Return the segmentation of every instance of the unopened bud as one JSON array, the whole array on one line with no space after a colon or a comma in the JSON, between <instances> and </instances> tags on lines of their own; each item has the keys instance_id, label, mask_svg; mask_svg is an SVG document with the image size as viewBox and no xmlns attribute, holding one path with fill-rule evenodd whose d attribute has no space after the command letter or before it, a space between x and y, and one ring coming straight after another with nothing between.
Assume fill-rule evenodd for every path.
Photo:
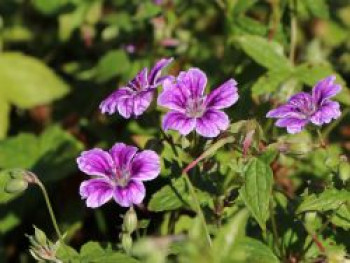
<instances>
[{"instance_id":1,"label":"unopened bud","mask_svg":"<svg viewBox=\"0 0 350 263\"><path fill-rule=\"evenodd\" d=\"M287 154L296 155L304 155L310 152L311 152L312 149L309 143L304 142L290 141L280 142L279 147L280 151Z\"/></svg>"},{"instance_id":2,"label":"unopened bud","mask_svg":"<svg viewBox=\"0 0 350 263\"><path fill-rule=\"evenodd\" d=\"M126 234L122 234L122 241L121 239L122 246L124 250L127 254L130 254L132 248L133 242L132 237L128 233Z\"/></svg>"},{"instance_id":3,"label":"unopened bud","mask_svg":"<svg viewBox=\"0 0 350 263\"><path fill-rule=\"evenodd\" d=\"M341 180L345 182L346 181L350 178L350 164L347 162L341 162L339 165L339 176Z\"/></svg>"},{"instance_id":4,"label":"unopened bud","mask_svg":"<svg viewBox=\"0 0 350 263\"><path fill-rule=\"evenodd\" d=\"M34 237L35 235L35 239L39 244L43 245L46 245L47 239L46 235L43 231L38 228L34 226L35 232Z\"/></svg>"},{"instance_id":5,"label":"unopened bud","mask_svg":"<svg viewBox=\"0 0 350 263\"><path fill-rule=\"evenodd\" d=\"M28 182L23 179L9 179L5 187L5 191L10 194L21 193L19 192L25 191L28 187Z\"/></svg>"},{"instance_id":6,"label":"unopened bud","mask_svg":"<svg viewBox=\"0 0 350 263\"><path fill-rule=\"evenodd\" d=\"M133 207L131 207L126 213L124 217L124 219L122 229L123 227L123 232L131 234L132 233L137 229L137 226L138 222L136 213Z\"/></svg>"}]
</instances>

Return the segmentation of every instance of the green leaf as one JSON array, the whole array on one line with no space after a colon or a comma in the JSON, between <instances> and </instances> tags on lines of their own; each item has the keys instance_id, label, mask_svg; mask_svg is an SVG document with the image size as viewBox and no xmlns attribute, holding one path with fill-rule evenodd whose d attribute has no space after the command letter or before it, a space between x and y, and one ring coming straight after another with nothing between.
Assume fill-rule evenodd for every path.
<instances>
[{"instance_id":1,"label":"green leaf","mask_svg":"<svg viewBox=\"0 0 350 263\"><path fill-rule=\"evenodd\" d=\"M259 0L238 0L234 5L233 11L235 16L237 16L243 13L244 13L255 4Z\"/></svg>"},{"instance_id":2,"label":"green leaf","mask_svg":"<svg viewBox=\"0 0 350 263\"><path fill-rule=\"evenodd\" d=\"M5 99L12 104L25 109L35 106L52 102L52 101L62 97L68 93L68 86L49 68L43 63L35 58L18 53L8 52L0 53L0 80L1 84L0 89L0 97Z\"/></svg>"},{"instance_id":3,"label":"green leaf","mask_svg":"<svg viewBox=\"0 0 350 263\"><path fill-rule=\"evenodd\" d=\"M269 41L266 39L258 36L248 35L237 37L237 41L240 45L246 54L252 58L256 62L262 66L272 70L280 69L281 70L289 70L291 66L289 60L285 56L283 52L283 47L278 43L273 41Z\"/></svg>"},{"instance_id":4,"label":"green leaf","mask_svg":"<svg viewBox=\"0 0 350 263\"><path fill-rule=\"evenodd\" d=\"M244 201L247 207L253 216L257 221L262 229L267 229L265 224L269 216L269 203L271 195L273 183L273 173L270 167L260 160L255 158L250 160L245 169L244 176L245 182L243 186L240 190L240 194Z\"/></svg>"},{"instance_id":5,"label":"green leaf","mask_svg":"<svg viewBox=\"0 0 350 263\"><path fill-rule=\"evenodd\" d=\"M346 202L350 202L350 192L345 190L328 189L323 192L317 196L316 194L309 195L303 198L303 200L299 206L297 210L297 213L301 213L307 211L318 211L322 212L332 210L339 209L341 205L345 203Z\"/></svg>"},{"instance_id":6,"label":"green leaf","mask_svg":"<svg viewBox=\"0 0 350 263\"><path fill-rule=\"evenodd\" d=\"M14 228L20 224L20 218L16 215L13 213L8 213L2 218L0 218L0 235L6 234L6 233L10 231ZM0 195L1 197L1 193Z\"/></svg>"},{"instance_id":7,"label":"green leaf","mask_svg":"<svg viewBox=\"0 0 350 263\"><path fill-rule=\"evenodd\" d=\"M108 263L121 262L130 263L134 263L138 262L137 260L133 258L122 253L112 251L111 249L106 249L106 250L101 247L99 243L95 242L89 242L84 245L83 246L80 251L80 262L83 263L97 263L101 262Z\"/></svg>"},{"instance_id":8,"label":"green leaf","mask_svg":"<svg viewBox=\"0 0 350 263\"><path fill-rule=\"evenodd\" d=\"M260 77L259 78L254 84L252 87L252 96L255 97L266 94L269 94L276 91L283 82L288 79L291 75L291 71L289 70L283 70L275 69L269 71L265 74Z\"/></svg>"},{"instance_id":9,"label":"green leaf","mask_svg":"<svg viewBox=\"0 0 350 263\"><path fill-rule=\"evenodd\" d=\"M328 19L329 17L329 8L327 3L326 0L304 0L303 2L306 6L308 10L313 16L325 19Z\"/></svg>"},{"instance_id":10,"label":"green leaf","mask_svg":"<svg viewBox=\"0 0 350 263\"><path fill-rule=\"evenodd\" d=\"M76 157L83 148L83 145L71 135L63 130L58 126L52 126L44 131L39 138L31 134L19 134L18 136L7 139L0 142L0 168L5 169L10 169L18 167L31 170L35 173L45 182L51 182L61 179L76 169L75 160Z\"/></svg>"},{"instance_id":11,"label":"green leaf","mask_svg":"<svg viewBox=\"0 0 350 263\"><path fill-rule=\"evenodd\" d=\"M79 255L77 251L71 247L67 245L63 245L61 244L58 249L56 255L58 259L62 260L62 262L79 263L81 263Z\"/></svg>"},{"instance_id":12,"label":"green leaf","mask_svg":"<svg viewBox=\"0 0 350 263\"><path fill-rule=\"evenodd\" d=\"M216 259L220 262L224 262L229 256L231 251L234 247L240 240L245 234L245 228L249 214L248 210L244 209L236 214L225 226L221 228L216 237L213 243L213 247L214 255L216 255Z\"/></svg>"},{"instance_id":13,"label":"green leaf","mask_svg":"<svg viewBox=\"0 0 350 263\"><path fill-rule=\"evenodd\" d=\"M280 262L274 254L269 247L262 243L262 242L252 238L245 237L241 242L239 242L235 248L231 253L230 258L229 258L223 262L227 263L231 262L240 263L249 263L253 262L266 263L278 263Z\"/></svg>"},{"instance_id":14,"label":"green leaf","mask_svg":"<svg viewBox=\"0 0 350 263\"><path fill-rule=\"evenodd\" d=\"M43 0L34 0L32 1L35 8L43 14L48 15L56 13L62 6L67 3L67 0L49 0L51 1Z\"/></svg>"},{"instance_id":15,"label":"green leaf","mask_svg":"<svg viewBox=\"0 0 350 263\"><path fill-rule=\"evenodd\" d=\"M101 58L96 68L96 79L98 82L102 82L107 81L116 76L125 73L130 67L130 63L128 57L125 52L126 51L120 50L114 50L110 51Z\"/></svg>"},{"instance_id":16,"label":"green leaf","mask_svg":"<svg viewBox=\"0 0 350 263\"><path fill-rule=\"evenodd\" d=\"M335 98L343 104L350 105L350 92L346 85L345 81L340 75L335 72L329 64L317 64L305 63L298 66L295 70L293 74L298 79L303 83L312 87L318 83L321 80L331 75L336 75L336 83L340 84L343 87L342 90Z\"/></svg>"},{"instance_id":17,"label":"green leaf","mask_svg":"<svg viewBox=\"0 0 350 263\"><path fill-rule=\"evenodd\" d=\"M9 124L9 118L10 106L6 101L1 98L0 99L0 140L6 137L7 132Z\"/></svg>"},{"instance_id":18,"label":"green leaf","mask_svg":"<svg viewBox=\"0 0 350 263\"><path fill-rule=\"evenodd\" d=\"M186 205L188 198L189 200L187 185L184 178L180 178L172 180L169 185L163 187L153 195L149 203L148 208L150 211L161 212L159 211L175 210L180 208Z\"/></svg>"},{"instance_id":19,"label":"green leaf","mask_svg":"<svg viewBox=\"0 0 350 263\"><path fill-rule=\"evenodd\" d=\"M331 222L336 226L344 228L345 230L349 230L350 228L350 204L348 201L348 203L341 205L339 209L337 209L334 216L332 217Z\"/></svg>"}]
</instances>

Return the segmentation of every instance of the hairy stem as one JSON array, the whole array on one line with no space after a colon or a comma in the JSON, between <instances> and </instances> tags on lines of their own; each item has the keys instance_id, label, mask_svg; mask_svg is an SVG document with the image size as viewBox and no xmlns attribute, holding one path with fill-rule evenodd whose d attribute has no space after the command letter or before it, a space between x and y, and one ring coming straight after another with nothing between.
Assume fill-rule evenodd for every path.
<instances>
[{"instance_id":1,"label":"hairy stem","mask_svg":"<svg viewBox=\"0 0 350 263\"><path fill-rule=\"evenodd\" d=\"M49 199L49 197L45 187L39 179L37 179L37 184L41 190L43 194L46 204L46 205L48 209L51 220L57 235L60 241L63 243L63 237L59 229L56 218L53 211L51 203Z\"/></svg>"}]
</instances>

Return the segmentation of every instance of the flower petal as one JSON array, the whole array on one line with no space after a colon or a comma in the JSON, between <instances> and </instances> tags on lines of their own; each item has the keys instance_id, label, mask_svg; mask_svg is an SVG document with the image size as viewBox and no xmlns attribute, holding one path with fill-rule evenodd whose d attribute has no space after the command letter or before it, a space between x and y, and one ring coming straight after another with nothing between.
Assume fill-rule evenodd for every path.
<instances>
[{"instance_id":1,"label":"flower petal","mask_svg":"<svg viewBox=\"0 0 350 263\"><path fill-rule=\"evenodd\" d=\"M140 204L143 200L145 196L145 188L142 182L136 181L131 180L127 186L125 187L117 187L114 191L114 198L115 200L120 206L125 207L129 207L133 205L134 204Z\"/></svg>"},{"instance_id":2,"label":"flower petal","mask_svg":"<svg viewBox=\"0 0 350 263\"><path fill-rule=\"evenodd\" d=\"M132 96L132 94L129 98L125 98L121 99L117 102L117 107L119 114L123 117L127 119L131 117L133 114L134 104L134 100Z\"/></svg>"},{"instance_id":3,"label":"flower petal","mask_svg":"<svg viewBox=\"0 0 350 263\"><path fill-rule=\"evenodd\" d=\"M191 94L191 98L199 98L203 95L207 82L207 78L205 73L199 69L197 68L192 68L185 72L181 72L177 78L177 82L178 81L180 85L184 85L190 92Z\"/></svg>"},{"instance_id":4,"label":"flower petal","mask_svg":"<svg viewBox=\"0 0 350 263\"><path fill-rule=\"evenodd\" d=\"M338 102L336 102L328 100L328 101L323 102L322 106L319 109L310 119L313 124L320 126L326 123L330 123L332 119L336 119L340 117L341 115L340 106Z\"/></svg>"},{"instance_id":5,"label":"flower petal","mask_svg":"<svg viewBox=\"0 0 350 263\"><path fill-rule=\"evenodd\" d=\"M173 60L173 58L169 58L169 59L164 58L160 60L159 60L151 70L149 76L148 81L150 85L157 85L161 83L161 81L159 78L161 74L162 69L168 66Z\"/></svg>"},{"instance_id":6,"label":"flower petal","mask_svg":"<svg viewBox=\"0 0 350 263\"><path fill-rule=\"evenodd\" d=\"M334 84L334 82L336 78L335 76L330 76L318 82L315 86L312 91L312 96L316 103L319 105L326 99L328 99L334 96L338 93L339 93L341 89L341 85Z\"/></svg>"},{"instance_id":7,"label":"flower petal","mask_svg":"<svg viewBox=\"0 0 350 263\"><path fill-rule=\"evenodd\" d=\"M147 110L151 103L153 98L154 90L146 90L148 91L144 91L138 94L133 97L133 113L135 116L139 116L141 115Z\"/></svg>"},{"instance_id":8,"label":"flower petal","mask_svg":"<svg viewBox=\"0 0 350 263\"><path fill-rule=\"evenodd\" d=\"M214 90L209 94L206 100L206 103L208 108L221 109L229 107L236 103L239 97L236 85L237 85L237 83L234 79L230 79Z\"/></svg>"},{"instance_id":9,"label":"flower petal","mask_svg":"<svg viewBox=\"0 0 350 263\"><path fill-rule=\"evenodd\" d=\"M287 104L280 106L277 108L269 111L266 116L268 118L280 118L291 117L302 118L303 116L297 109L295 106Z\"/></svg>"},{"instance_id":10,"label":"flower petal","mask_svg":"<svg viewBox=\"0 0 350 263\"><path fill-rule=\"evenodd\" d=\"M304 127L308 122L308 120L307 119L291 118L284 118L277 120L276 125L276 126L281 127L285 127L287 128L287 132L291 134L294 134L302 131Z\"/></svg>"},{"instance_id":11,"label":"flower petal","mask_svg":"<svg viewBox=\"0 0 350 263\"><path fill-rule=\"evenodd\" d=\"M138 150L137 147L129 146L123 143L117 143L110 149L110 154L115 162L116 168L129 168L131 161L135 155Z\"/></svg>"},{"instance_id":12,"label":"flower petal","mask_svg":"<svg viewBox=\"0 0 350 263\"><path fill-rule=\"evenodd\" d=\"M109 182L108 180L101 178L97 179L92 179L84 181L80 186L80 194L82 198L82 199L86 199L86 203L87 207L95 208L100 206L108 202L113 196L114 190L113 192L113 187Z\"/></svg>"},{"instance_id":13,"label":"flower petal","mask_svg":"<svg viewBox=\"0 0 350 263\"><path fill-rule=\"evenodd\" d=\"M189 91L188 89L184 89L184 86L174 82L170 80L166 80L163 84L163 90L159 96L157 101L158 105L174 110L182 112L185 112L186 105L187 99L190 95Z\"/></svg>"},{"instance_id":14,"label":"flower petal","mask_svg":"<svg viewBox=\"0 0 350 263\"><path fill-rule=\"evenodd\" d=\"M197 119L196 126L196 131L201 135L204 137L208 137L211 138L215 137L219 135L220 131L225 130L228 128L229 124L229 119L227 115L223 112L218 110L211 109L206 111L202 117Z\"/></svg>"},{"instance_id":15,"label":"flower petal","mask_svg":"<svg viewBox=\"0 0 350 263\"><path fill-rule=\"evenodd\" d=\"M307 111L312 104L313 106L313 99L311 95L305 92L299 92L291 97L288 102L288 104L294 106L299 109Z\"/></svg>"},{"instance_id":16,"label":"flower petal","mask_svg":"<svg viewBox=\"0 0 350 263\"><path fill-rule=\"evenodd\" d=\"M138 72L136 76L129 82L129 86L133 88L135 90L142 90L148 88L149 85L148 80L147 73L148 75L148 70L147 68L143 68L140 72Z\"/></svg>"},{"instance_id":17,"label":"flower petal","mask_svg":"<svg viewBox=\"0 0 350 263\"><path fill-rule=\"evenodd\" d=\"M100 149L96 148L91 150L82 152L80 156L77 159L78 168L83 172L89 175L93 175L97 176L108 177L110 176L110 171L114 164L113 160L109 153Z\"/></svg>"},{"instance_id":18,"label":"flower petal","mask_svg":"<svg viewBox=\"0 0 350 263\"><path fill-rule=\"evenodd\" d=\"M167 131L167 130L171 129L176 130L180 132L180 134L185 135L189 134L195 127L196 120L193 118L189 118L184 114L180 112L179 112L171 111L173 112L168 112L163 118L162 124L163 130Z\"/></svg>"},{"instance_id":19,"label":"flower petal","mask_svg":"<svg viewBox=\"0 0 350 263\"><path fill-rule=\"evenodd\" d=\"M149 150L145 150L135 155L131 165L131 178L135 180L145 181L152 180L158 176L160 172L160 161L159 157L156 152Z\"/></svg>"},{"instance_id":20,"label":"flower petal","mask_svg":"<svg viewBox=\"0 0 350 263\"><path fill-rule=\"evenodd\" d=\"M103 114L107 113L108 114L113 114L118 110L118 106L121 100L124 100L128 98L132 95L132 91L128 88L126 87L122 87L114 92L110 95L104 100L101 103L99 107L100 109Z\"/></svg>"}]
</instances>

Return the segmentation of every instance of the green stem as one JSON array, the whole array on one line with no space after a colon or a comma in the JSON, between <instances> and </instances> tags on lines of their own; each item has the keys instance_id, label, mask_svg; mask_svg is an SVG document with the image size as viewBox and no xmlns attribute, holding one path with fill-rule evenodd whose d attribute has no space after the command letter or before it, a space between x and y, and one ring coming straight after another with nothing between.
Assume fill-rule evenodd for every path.
<instances>
[{"instance_id":1,"label":"green stem","mask_svg":"<svg viewBox=\"0 0 350 263\"><path fill-rule=\"evenodd\" d=\"M326 148L326 142L325 142L322 134L320 129L317 129L317 133L319 138L320 145L322 148Z\"/></svg>"},{"instance_id":2,"label":"green stem","mask_svg":"<svg viewBox=\"0 0 350 263\"><path fill-rule=\"evenodd\" d=\"M289 59L292 65L294 65L295 61L296 50L297 40L297 0L289 0L291 1L290 3L291 21L291 35Z\"/></svg>"},{"instance_id":3,"label":"green stem","mask_svg":"<svg viewBox=\"0 0 350 263\"><path fill-rule=\"evenodd\" d=\"M60 241L63 243L63 237L60 231L51 205L48 194L46 190L46 189L42 183L38 178L37 180L37 184L40 188L43 194L46 204L47 207L51 218L52 222L53 225L57 235Z\"/></svg>"},{"instance_id":4,"label":"green stem","mask_svg":"<svg viewBox=\"0 0 350 263\"><path fill-rule=\"evenodd\" d=\"M283 248L281 244L278 232L277 225L277 224L274 211L273 204L271 201L269 205L271 219L272 231L275 245L279 250L281 258L282 256L283 258Z\"/></svg>"},{"instance_id":5,"label":"green stem","mask_svg":"<svg viewBox=\"0 0 350 263\"><path fill-rule=\"evenodd\" d=\"M212 244L211 238L207 227L206 221L196 194L193 186L187 174L185 174L184 177L189 188L195 207L196 211L202 222L205 233L207 240L209 246L213 245Z\"/></svg>"}]
</instances>

